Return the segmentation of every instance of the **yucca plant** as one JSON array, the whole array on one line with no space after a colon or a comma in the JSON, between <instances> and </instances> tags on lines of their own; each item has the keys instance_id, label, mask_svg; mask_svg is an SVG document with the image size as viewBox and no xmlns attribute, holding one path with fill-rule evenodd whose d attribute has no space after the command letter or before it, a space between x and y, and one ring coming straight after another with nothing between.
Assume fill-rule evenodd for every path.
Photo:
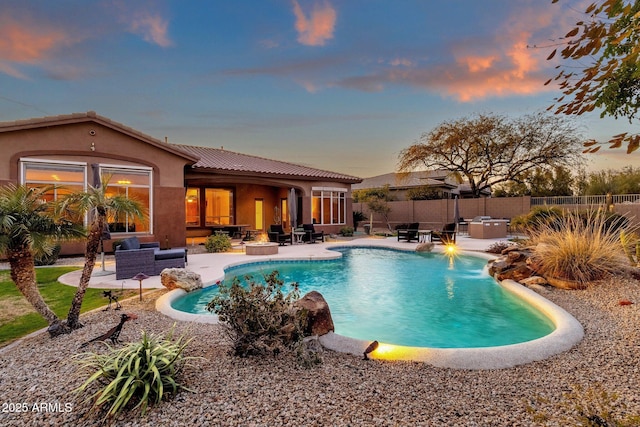
<instances>
[{"instance_id":1,"label":"yucca plant","mask_svg":"<svg viewBox=\"0 0 640 427\"><path fill-rule=\"evenodd\" d=\"M176 381L177 375L191 357L186 357L182 354L190 341L183 336L173 341L173 327L165 337L143 332L141 341L131 343L120 349L113 348L107 344L108 350L105 354L85 353L77 356L80 364L88 370L96 371L75 391L79 393L91 393L84 401L93 401L92 410L106 410L105 419L117 417L125 408L140 409L143 416L149 405L158 403L169 395L175 395L180 389L192 391Z\"/></svg>"},{"instance_id":2,"label":"yucca plant","mask_svg":"<svg viewBox=\"0 0 640 427\"><path fill-rule=\"evenodd\" d=\"M600 280L630 264L625 256L623 247L620 241L620 233L631 233L633 228L623 221L612 221L602 213L590 213L586 215L574 212L566 212L563 216L552 223L547 225L541 224L537 230L531 232L531 244L535 249L532 261L538 272L548 278L565 280L575 282L577 288L583 288L589 283Z\"/></svg>"}]
</instances>

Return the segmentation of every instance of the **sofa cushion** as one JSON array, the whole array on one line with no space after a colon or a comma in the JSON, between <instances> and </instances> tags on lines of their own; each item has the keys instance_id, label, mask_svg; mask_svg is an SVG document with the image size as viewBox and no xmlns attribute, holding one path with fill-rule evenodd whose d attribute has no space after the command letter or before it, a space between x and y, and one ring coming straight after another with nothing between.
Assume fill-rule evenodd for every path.
<instances>
[{"instance_id":1,"label":"sofa cushion","mask_svg":"<svg viewBox=\"0 0 640 427\"><path fill-rule=\"evenodd\" d=\"M169 259L184 258L185 256L185 250L183 249L169 249L165 250L156 250L155 253L155 259L158 260Z\"/></svg>"},{"instance_id":2,"label":"sofa cushion","mask_svg":"<svg viewBox=\"0 0 640 427\"><path fill-rule=\"evenodd\" d=\"M136 236L124 239L120 245L120 249L123 250L140 249L140 243L137 237L134 237Z\"/></svg>"}]
</instances>

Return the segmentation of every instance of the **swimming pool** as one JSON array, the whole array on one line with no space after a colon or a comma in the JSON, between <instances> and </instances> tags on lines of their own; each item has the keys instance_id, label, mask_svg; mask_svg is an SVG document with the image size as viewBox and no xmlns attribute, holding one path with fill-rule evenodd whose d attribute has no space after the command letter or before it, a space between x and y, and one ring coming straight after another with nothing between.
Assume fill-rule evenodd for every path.
<instances>
[{"instance_id":1,"label":"swimming pool","mask_svg":"<svg viewBox=\"0 0 640 427\"><path fill-rule=\"evenodd\" d=\"M318 290L326 299L330 307L337 334L363 340L371 340L413 347L450 348L467 348L497 346L526 342L549 334L556 328L549 318L520 298L503 289L484 271L485 261L474 257L460 256L452 260L441 254L425 254L387 249L354 247L338 249L343 254L342 258L322 261L273 261L249 264L226 269L226 280L252 273L258 279L262 273L278 270L285 283L298 282L302 295L311 290ZM217 292L217 286L176 298L171 304L175 309L192 313L206 313L206 305Z\"/></svg>"}]
</instances>

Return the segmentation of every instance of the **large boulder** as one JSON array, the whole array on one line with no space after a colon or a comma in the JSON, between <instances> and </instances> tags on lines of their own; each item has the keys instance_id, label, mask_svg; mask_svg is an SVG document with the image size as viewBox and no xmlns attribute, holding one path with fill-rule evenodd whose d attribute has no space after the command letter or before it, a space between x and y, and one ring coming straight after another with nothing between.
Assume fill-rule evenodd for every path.
<instances>
[{"instance_id":1,"label":"large boulder","mask_svg":"<svg viewBox=\"0 0 640 427\"><path fill-rule=\"evenodd\" d=\"M161 284L165 287L171 290L176 289L183 289L188 292L204 287L200 275L182 268L166 268L161 273Z\"/></svg>"},{"instance_id":2,"label":"large boulder","mask_svg":"<svg viewBox=\"0 0 640 427\"><path fill-rule=\"evenodd\" d=\"M304 332L305 336L316 335L320 336L334 330L334 326L328 304L322 295L316 291L311 291L295 302L295 307L299 310L306 312L306 326Z\"/></svg>"},{"instance_id":3,"label":"large boulder","mask_svg":"<svg viewBox=\"0 0 640 427\"><path fill-rule=\"evenodd\" d=\"M502 256L489 262L489 274L500 281L508 279L514 280L519 282L522 280L534 275L534 271L529 262L531 251L526 248L520 248L516 246L502 250Z\"/></svg>"},{"instance_id":4,"label":"large boulder","mask_svg":"<svg viewBox=\"0 0 640 427\"><path fill-rule=\"evenodd\" d=\"M434 247L434 243L432 242L425 242L423 243L419 243L416 247L416 252L430 252L432 251Z\"/></svg>"}]
</instances>

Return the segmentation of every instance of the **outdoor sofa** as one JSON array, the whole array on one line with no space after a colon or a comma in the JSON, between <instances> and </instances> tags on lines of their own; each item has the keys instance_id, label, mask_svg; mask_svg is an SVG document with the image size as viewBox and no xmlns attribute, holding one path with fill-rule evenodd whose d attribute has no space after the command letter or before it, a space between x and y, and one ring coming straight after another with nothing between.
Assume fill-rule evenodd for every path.
<instances>
[{"instance_id":1,"label":"outdoor sofa","mask_svg":"<svg viewBox=\"0 0 640 427\"><path fill-rule=\"evenodd\" d=\"M150 276L159 275L166 268L184 268L187 261L187 252L185 248L177 249L171 249L161 250L158 242L141 243L135 236L123 240L120 244L115 247L116 273L116 279L129 279L140 272Z\"/></svg>"}]
</instances>

